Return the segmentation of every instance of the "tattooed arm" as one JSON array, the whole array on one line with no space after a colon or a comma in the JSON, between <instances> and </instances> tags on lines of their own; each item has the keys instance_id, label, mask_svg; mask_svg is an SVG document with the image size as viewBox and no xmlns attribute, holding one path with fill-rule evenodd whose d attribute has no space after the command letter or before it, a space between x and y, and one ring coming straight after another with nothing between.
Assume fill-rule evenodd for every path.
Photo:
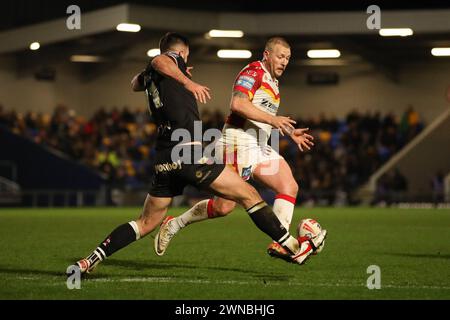
<instances>
[{"instance_id":1,"label":"tattooed arm","mask_svg":"<svg viewBox=\"0 0 450 320\"><path fill-rule=\"evenodd\" d=\"M275 116L265 112L257 108L250 100L248 95L238 90L234 90L233 93L231 103L231 111L247 119L265 123L272 125L272 127L279 129L282 135L286 134L290 135L294 129L293 125L296 121L288 117L280 116Z\"/></svg>"}]
</instances>

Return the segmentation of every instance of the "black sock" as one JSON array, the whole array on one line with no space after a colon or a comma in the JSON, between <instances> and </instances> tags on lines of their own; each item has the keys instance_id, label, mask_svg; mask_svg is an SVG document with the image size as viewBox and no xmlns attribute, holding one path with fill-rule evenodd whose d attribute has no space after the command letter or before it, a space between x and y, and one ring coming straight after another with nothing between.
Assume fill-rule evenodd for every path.
<instances>
[{"instance_id":1,"label":"black sock","mask_svg":"<svg viewBox=\"0 0 450 320\"><path fill-rule=\"evenodd\" d=\"M107 257L140 238L139 237L136 224L133 220L132 222L123 224L119 226L114 230L111 233L98 247L94 252L98 251L102 256L102 260Z\"/></svg>"},{"instance_id":2,"label":"black sock","mask_svg":"<svg viewBox=\"0 0 450 320\"><path fill-rule=\"evenodd\" d=\"M287 235L289 235L288 231L284 227L272 210L264 201L260 202L261 203L256 204L247 210L251 218L258 228L269 236L275 241L279 242Z\"/></svg>"},{"instance_id":3,"label":"black sock","mask_svg":"<svg viewBox=\"0 0 450 320\"><path fill-rule=\"evenodd\" d=\"M282 224L278 218L269 206L263 201L246 210L251 218L258 228L265 233L270 236L273 240L277 242L281 245L292 254L295 254L298 250L298 240L292 237Z\"/></svg>"}]
</instances>

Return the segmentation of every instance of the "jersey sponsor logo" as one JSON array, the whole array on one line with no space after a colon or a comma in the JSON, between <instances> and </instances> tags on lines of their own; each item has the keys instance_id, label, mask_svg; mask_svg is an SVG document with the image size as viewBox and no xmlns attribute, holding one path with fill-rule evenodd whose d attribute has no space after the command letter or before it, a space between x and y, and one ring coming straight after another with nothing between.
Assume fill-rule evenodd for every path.
<instances>
[{"instance_id":1,"label":"jersey sponsor logo","mask_svg":"<svg viewBox=\"0 0 450 320\"><path fill-rule=\"evenodd\" d=\"M254 78L247 76L240 76L236 82L237 87L238 86L241 86L247 89L251 90L253 86L254 85L256 80Z\"/></svg>"},{"instance_id":2,"label":"jersey sponsor logo","mask_svg":"<svg viewBox=\"0 0 450 320\"><path fill-rule=\"evenodd\" d=\"M257 72L253 70L247 70L243 73L250 75L252 77L257 77Z\"/></svg>"},{"instance_id":3,"label":"jersey sponsor logo","mask_svg":"<svg viewBox=\"0 0 450 320\"><path fill-rule=\"evenodd\" d=\"M260 104L262 106L267 109L271 110L275 113L277 112L278 108L278 106L277 105L270 102L267 99L263 99Z\"/></svg>"},{"instance_id":4,"label":"jersey sponsor logo","mask_svg":"<svg viewBox=\"0 0 450 320\"><path fill-rule=\"evenodd\" d=\"M198 182L199 184L203 182L211 173L211 170L208 170L204 175L201 171L197 171L196 174L197 179L201 179Z\"/></svg>"},{"instance_id":5,"label":"jersey sponsor logo","mask_svg":"<svg viewBox=\"0 0 450 320\"><path fill-rule=\"evenodd\" d=\"M180 170L182 169L182 165L180 160L176 161L178 162L166 163L158 164L154 166L156 172L169 172L173 170Z\"/></svg>"}]
</instances>

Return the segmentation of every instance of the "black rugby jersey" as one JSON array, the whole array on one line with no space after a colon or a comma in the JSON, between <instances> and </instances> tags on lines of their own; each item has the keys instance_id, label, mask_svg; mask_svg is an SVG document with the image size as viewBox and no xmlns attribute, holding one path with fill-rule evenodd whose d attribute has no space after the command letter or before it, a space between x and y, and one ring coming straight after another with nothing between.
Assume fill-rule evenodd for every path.
<instances>
[{"instance_id":1,"label":"black rugby jersey","mask_svg":"<svg viewBox=\"0 0 450 320\"><path fill-rule=\"evenodd\" d=\"M181 141L172 141L172 134L174 130L182 128L186 130L190 133L192 141L194 141L194 121L200 121L200 117L196 100L193 94L183 87L184 86L175 80L159 73L149 65L146 71L145 82L149 106L150 111L158 127L158 134L156 144L156 150L171 148ZM189 77L186 71L187 67L183 58L177 54L172 52L164 53L176 61L178 67L185 75Z\"/></svg>"}]
</instances>

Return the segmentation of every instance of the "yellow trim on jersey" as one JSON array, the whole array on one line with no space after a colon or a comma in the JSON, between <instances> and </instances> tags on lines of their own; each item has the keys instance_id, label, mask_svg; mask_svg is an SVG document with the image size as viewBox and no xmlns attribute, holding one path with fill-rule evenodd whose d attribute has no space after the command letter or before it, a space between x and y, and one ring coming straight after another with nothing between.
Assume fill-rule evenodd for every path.
<instances>
[{"instance_id":1,"label":"yellow trim on jersey","mask_svg":"<svg viewBox=\"0 0 450 320\"><path fill-rule=\"evenodd\" d=\"M259 88L261 89L270 95L273 99L275 103L279 102L280 100L280 98L277 99L273 93L273 92L266 88L262 86Z\"/></svg>"},{"instance_id":2,"label":"yellow trim on jersey","mask_svg":"<svg viewBox=\"0 0 450 320\"><path fill-rule=\"evenodd\" d=\"M251 91L248 91L248 93L250 100L252 100L254 95L253 94Z\"/></svg>"}]
</instances>

